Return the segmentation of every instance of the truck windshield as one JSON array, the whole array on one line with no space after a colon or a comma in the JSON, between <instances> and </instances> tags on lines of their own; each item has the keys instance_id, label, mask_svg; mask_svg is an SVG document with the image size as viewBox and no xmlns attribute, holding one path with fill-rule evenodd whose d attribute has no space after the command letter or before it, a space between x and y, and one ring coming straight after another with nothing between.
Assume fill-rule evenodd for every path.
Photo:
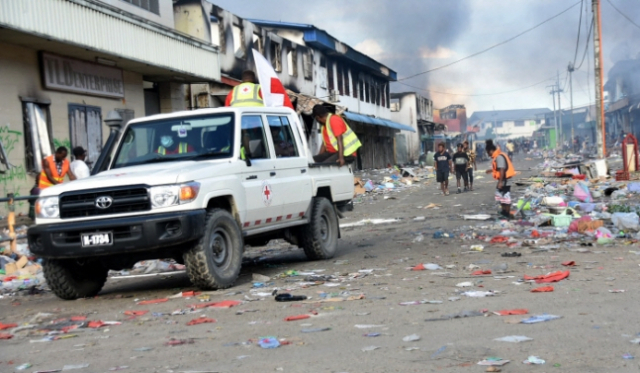
<instances>
[{"instance_id":1,"label":"truck windshield","mask_svg":"<svg viewBox=\"0 0 640 373\"><path fill-rule=\"evenodd\" d=\"M234 126L234 113L220 113L219 114L205 115L158 120L132 124L128 126L117 151L114 164L111 168L118 168L149 163L174 161L188 159L205 159L228 158L233 154Z\"/></svg>"}]
</instances>

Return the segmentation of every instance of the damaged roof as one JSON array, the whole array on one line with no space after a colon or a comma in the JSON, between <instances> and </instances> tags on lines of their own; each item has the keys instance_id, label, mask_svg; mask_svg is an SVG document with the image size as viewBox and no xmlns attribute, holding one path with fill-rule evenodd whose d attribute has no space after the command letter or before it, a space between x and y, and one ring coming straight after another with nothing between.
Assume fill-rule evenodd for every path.
<instances>
[{"instance_id":1,"label":"damaged roof","mask_svg":"<svg viewBox=\"0 0 640 373\"><path fill-rule=\"evenodd\" d=\"M485 121L504 121L527 120L537 119L537 115L553 112L547 108L534 108L532 109L501 110L489 111L475 111L469 119L469 122L474 123L480 120Z\"/></svg>"}]
</instances>

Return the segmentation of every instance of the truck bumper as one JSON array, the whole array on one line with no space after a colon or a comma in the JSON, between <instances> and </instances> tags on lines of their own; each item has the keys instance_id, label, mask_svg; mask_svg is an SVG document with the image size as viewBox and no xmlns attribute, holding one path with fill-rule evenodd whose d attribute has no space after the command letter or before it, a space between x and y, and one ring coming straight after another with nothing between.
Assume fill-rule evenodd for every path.
<instances>
[{"instance_id":1,"label":"truck bumper","mask_svg":"<svg viewBox=\"0 0 640 373\"><path fill-rule=\"evenodd\" d=\"M206 214L205 210L187 211L88 221L40 225L29 228L28 233L29 250L36 256L46 258L63 258L86 257L105 255L124 254L136 252L152 251L173 246L202 238ZM94 232L112 232L114 242L110 245L83 247L81 243L81 234Z\"/></svg>"}]
</instances>

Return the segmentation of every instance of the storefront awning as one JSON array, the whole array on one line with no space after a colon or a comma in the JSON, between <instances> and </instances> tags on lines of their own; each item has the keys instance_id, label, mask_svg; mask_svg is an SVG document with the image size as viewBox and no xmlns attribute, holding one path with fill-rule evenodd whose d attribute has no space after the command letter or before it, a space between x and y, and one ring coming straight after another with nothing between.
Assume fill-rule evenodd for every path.
<instances>
[{"instance_id":1,"label":"storefront awning","mask_svg":"<svg viewBox=\"0 0 640 373\"><path fill-rule=\"evenodd\" d=\"M369 124L387 127L399 130L407 131L412 132L416 132L416 130L410 126L401 124L396 122L379 118L375 118L347 111L342 114L349 120Z\"/></svg>"}]
</instances>

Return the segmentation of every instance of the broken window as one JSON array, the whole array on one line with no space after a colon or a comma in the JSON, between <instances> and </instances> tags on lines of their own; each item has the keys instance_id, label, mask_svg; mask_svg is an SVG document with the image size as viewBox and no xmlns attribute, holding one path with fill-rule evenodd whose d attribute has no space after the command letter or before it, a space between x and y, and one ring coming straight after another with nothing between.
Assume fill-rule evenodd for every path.
<instances>
[{"instance_id":1,"label":"broken window","mask_svg":"<svg viewBox=\"0 0 640 373\"><path fill-rule=\"evenodd\" d=\"M287 53L288 72L289 76L293 76L296 77L297 75L297 50L295 49L289 49Z\"/></svg>"},{"instance_id":2,"label":"broken window","mask_svg":"<svg viewBox=\"0 0 640 373\"><path fill-rule=\"evenodd\" d=\"M270 61L273 67L276 72L280 72L282 71L281 50L281 44L277 43L272 40L270 44Z\"/></svg>"},{"instance_id":3,"label":"broken window","mask_svg":"<svg viewBox=\"0 0 640 373\"><path fill-rule=\"evenodd\" d=\"M303 70L304 78L308 80L312 80L313 76L313 57L311 54L310 50L308 50L303 53Z\"/></svg>"},{"instance_id":4,"label":"broken window","mask_svg":"<svg viewBox=\"0 0 640 373\"><path fill-rule=\"evenodd\" d=\"M352 96L355 98L358 98L358 92L359 88L358 84L357 75L355 72L356 71L351 71L352 92Z\"/></svg>"},{"instance_id":5,"label":"broken window","mask_svg":"<svg viewBox=\"0 0 640 373\"><path fill-rule=\"evenodd\" d=\"M370 102L371 94L370 86L369 82L365 82L365 94L366 94L365 98L365 102L369 103Z\"/></svg>"},{"instance_id":6,"label":"broken window","mask_svg":"<svg viewBox=\"0 0 640 373\"><path fill-rule=\"evenodd\" d=\"M351 95L350 94L350 84L349 73L349 69L345 67L343 70L344 76L344 94L347 96Z\"/></svg>"},{"instance_id":7,"label":"broken window","mask_svg":"<svg viewBox=\"0 0 640 373\"><path fill-rule=\"evenodd\" d=\"M252 44L252 48L256 50L261 54L264 54L263 45L263 40L261 36L259 34L253 33L252 39L253 37Z\"/></svg>"},{"instance_id":8,"label":"broken window","mask_svg":"<svg viewBox=\"0 0 640 373\"><path fill-rule=\"evenodd\" d=\"M219 22L218 18L211 14L210 18L211 28L210 26L211 34L211 41L212 45L219 46L220 44L220 31Z\"/></svg>"},{"instance_id":9,"label":"broken window","mask_svg":"<svg viewBox=\"0 0 640 373\"><path fill-rule=\"evenodd\" d=\"M48 103L40 103L27 101L23 101L22 105L23 109L23 113L25 156L26 171L29 173L39 174L42 170L42 159L53 154L53 149L51 121L50 112ZM2 144L5 150L14 145L6 144Z\"/></svg>"},{"instance_id":10,"label":"broken window","mask_svg":"<svg viewBox=\"0 0 640 373\"><path fill-rule=\"evenodd\" d=\"M320 64L319 72L318 81L319 79L319 84L320 88L326 89L327 87L327 72L326 61L325 57L321 56L320 59L319 66Z\"/></svg>"},{"instance_id":11,"label":"broken window","mask_svg":"<svg viewBox=\"0 0 640 373\"><path fill-rule=\"evenodd\" d=\"M361 80L360 79L358 83L359 87L359 97L361 101L365 101L365 97L364 82Z\"/></svg>"},{"instance_id":12,"label":"broken window","mask_svg":"<svg viewBox=\"0 0 640 373\"><path fill-rule=\"evenodd\" d=\"M340 95L344 95L344 90L343 67L342 65L336 64L337 83L338 91Z\"/></svg>"},{"instance_id":13,"label":"broken window","mask_svg":"<svg viewBox=\"0 0 640 373\"><path fill-rule=\"evenodd\" d=\"M232 31L233 35L234 54L236 58L242 59L246 58L246 51L244 39L244 35L243 28L239 25L233 25Z\"/></svg>"},{"instance_id":14,"label":"broken window","mask_svg":"<svg viewBox=\"0 0 640 373\"><path fill-rule=\"evenodd\" d=\"M333 64L331 61L327 61L327 74L328 88L330 91L335 89Z\"/></svg>"}]
</instances>

